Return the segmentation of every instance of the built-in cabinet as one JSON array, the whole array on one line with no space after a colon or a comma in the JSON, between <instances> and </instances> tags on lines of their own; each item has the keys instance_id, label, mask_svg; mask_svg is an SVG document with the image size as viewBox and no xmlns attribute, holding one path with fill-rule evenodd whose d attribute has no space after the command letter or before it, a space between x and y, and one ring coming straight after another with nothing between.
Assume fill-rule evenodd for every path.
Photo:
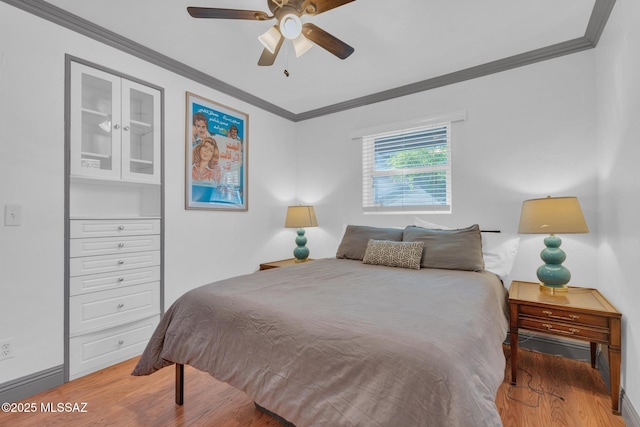
<instances>
[{"instance_id":1,"label":"built-in cabinet","mask_svg":"<svg viewBox=\"0 0 640 427\"><path fill-rule=\"evenodd\" d=\"M162 169L162 89L68 56L67 127L68 173L67 185L66 246L65 338L66 372L71 380L135 356L141 353L158 322L163 309L163 200Z\"/></svg>"}]
</instances>

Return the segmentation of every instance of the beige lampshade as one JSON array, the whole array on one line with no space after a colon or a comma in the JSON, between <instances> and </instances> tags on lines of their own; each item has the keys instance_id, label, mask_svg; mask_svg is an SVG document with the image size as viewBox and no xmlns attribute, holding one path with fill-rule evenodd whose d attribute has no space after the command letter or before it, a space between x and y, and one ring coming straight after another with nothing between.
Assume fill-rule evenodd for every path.
<instances>
[{"instance_id":1,"label":"beige lampshade","mask_svg":"<svg viewBox=\"0 0 640 427\"><path fill-rule=\"evenodd\" d=\"M518 232L524 234L557 234L588 233L589 231L577 197L558 197L554 198L550 197L544 198L527 200L523 202L521 215Z\"/></svg>"},{"instance_id":2,"label":"beige lampshade","mask_svg":"<svg viewBox=\"0 0 640 427\"><path fill-rule=\"evenodd\" d=\"M314 227L318 226L317 220L313 206L307 206L299 205L297 206L289 206L287 212L285 223L285 228L295 228Z\"/></svg>"}]
</instances>

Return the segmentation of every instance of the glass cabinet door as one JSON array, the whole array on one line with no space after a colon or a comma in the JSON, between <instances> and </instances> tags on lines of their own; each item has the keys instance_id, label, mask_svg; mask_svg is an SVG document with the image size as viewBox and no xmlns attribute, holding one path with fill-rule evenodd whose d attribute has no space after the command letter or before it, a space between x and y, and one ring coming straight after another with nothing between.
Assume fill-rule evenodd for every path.
<instances>
[{"instance_id":1,"label":"glass cabinet door","mask_svg":"<svg viewBox=\"0 0 640 427\"><path fill-rule=\"evenodd\" d=\"M139 181L160 182L160 95L157 90L128 80L122 79L122 115L123 119L122 136L122 178L128 180Z\"/></svg>"},{"instance_id":2,"label":"glass cabinet door","mask_svg":"<svg viewBox=\"0 0 640 427\"><path fill-rule=\"evenodd\" d=\"M87 177L160 184L161 122L161 95L159 90L71 61L70 119L71 175L77 177Z\"/></svg>"},{"instance_id":3,"label":"glass cabinet door","mask_svg":"<svg viewBox=\"0 0 640 427\"><path fill-rule=\"evenodd\" d=\"M71 79L71 135L71 174L75 176L87 176L116 179L120 179L120 152L121 148L120 139L120 78L80 64L72 62Z\"/></svg>"}]
</instances>

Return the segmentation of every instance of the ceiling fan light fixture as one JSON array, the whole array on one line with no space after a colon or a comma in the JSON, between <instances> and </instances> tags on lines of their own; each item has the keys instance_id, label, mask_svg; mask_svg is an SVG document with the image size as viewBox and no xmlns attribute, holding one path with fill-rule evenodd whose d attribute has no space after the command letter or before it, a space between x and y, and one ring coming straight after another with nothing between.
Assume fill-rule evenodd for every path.
<instances>
[{"instance_id":1,"label":"ceiling fan light fixture","mask_svg":"<svg viewBox=\"0 0 640 427\"><path fill-rule=\"evenodd\" d=\"M304 35L300 34L300 35L291 41L295 49L296 57L300 57L310 49L313 45Z\"/></svg>"},{"instance_id":2,"label":"ceiling fan light fixture","mask_svg":"<svg viewBox=\"0 0 640 427\"><path fill-rule=\"evenodd\" d=\"M300 19L296 14L292 13L288 13L281 18L279 23L280 33L286 38L290 40L294 40L301 34L302 28L302 23Z\"/></svg>"},{"instance_id":3,"label":"ceiling fan light fixture","mask_svg":"<svg viewBox=\"0 0 640 427\"><path fill-rule=\"evenodd\" d=\"M274 26L258 37L259 40L266 49L273 54L275 51L279 41L281 37L281 35L277 28Z\"/></svg>"}]
</instances>

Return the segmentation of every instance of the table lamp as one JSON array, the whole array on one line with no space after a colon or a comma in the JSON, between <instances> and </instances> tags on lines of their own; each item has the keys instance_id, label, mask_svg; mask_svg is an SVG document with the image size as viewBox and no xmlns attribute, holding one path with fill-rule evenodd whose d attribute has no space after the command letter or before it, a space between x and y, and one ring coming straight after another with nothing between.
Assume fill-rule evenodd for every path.
<instances>
[{"instance_id":1,"label":"table lamp","mask_svg":"<svg viewBox=\"0 0 640 427\"><path fill-rule=\"evenodd\" d=\"M524 234L550 234L544 240L546 248L542 250L540 256L545 263L537 269L537 276L541 283L540 287L541 291L549 293L566 292L568 283L571 277L571 272L561 264L566 258L566 254L560 247L562 240L554 234L589 233L588 228L577 197L549 197L545 198L527 200L523 202L518 232Z\"/></svg>"},{"instance_id":2,"label":"table lamp","mask_svg":"<svg viewBox=\"0 0 640 427\"><path fill-rule=\"evenodd\" d=\"M309 254L309 250L306 246L307 240L305 233L304 227L314 227L318 225L313 205L309 206L297 205L299 206L289 206L287 212L285 223L285 228L297 228L297 236L295 240L297 246L293 252L296 262L303 262L307 261Z\"/></svg>"}]
</instances>

